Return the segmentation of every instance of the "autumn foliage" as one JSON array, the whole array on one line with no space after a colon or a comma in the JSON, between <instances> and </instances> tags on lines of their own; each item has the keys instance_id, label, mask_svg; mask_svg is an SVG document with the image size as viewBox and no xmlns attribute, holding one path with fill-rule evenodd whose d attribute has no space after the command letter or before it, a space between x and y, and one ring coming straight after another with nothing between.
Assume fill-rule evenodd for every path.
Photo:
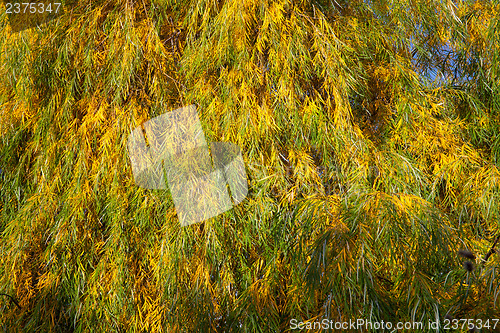
<instances>
[{"instance_id":1,"label":"autumn foliage","mask_svg":"<svg viewBox=\"0 0 500 333\"><path fill-rule=\"evenodd\" d=\"M0 14L0 325L7 332L290 332L290 321L364 319L375 321L427 321L445 318L500 318L500 243L500 147L500 6L493 1L411 0L392 1L208 0L81 1L42 26L13 32L6 14ZM143 189L135 185L127 149L127 136L142 123L164 113L191 104L195 104L208 142L227 141L241 147L248 177L249 196L232 210L199 224L181 227L169 191Z\"/></svg>"}]
</instances>

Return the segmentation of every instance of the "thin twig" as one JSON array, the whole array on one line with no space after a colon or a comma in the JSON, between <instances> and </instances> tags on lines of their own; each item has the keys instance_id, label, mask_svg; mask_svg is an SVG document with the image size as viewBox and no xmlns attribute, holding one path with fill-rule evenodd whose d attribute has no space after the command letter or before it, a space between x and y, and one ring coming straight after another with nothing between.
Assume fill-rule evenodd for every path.
<instances>
[{"instance_id":1,"label":"thin twig","mask_svg":"<svg viewBox=\"0 0 500 333\"><path fill-rule=\"evenodd\" d=\"M13 303L20 309L21 309L21 308L17 301L10 295L4 293L0 293L0 295L7 296L8 296Z\"/></svg>"},{"instance_id":2,"label":"thin twig","mask_svg":"<svg viewBox=\"0 0 500 333\"><path fill-rule=\"evenodd\" d=\"M394 286L394 282L382 276L377 274L376 277L386 282L387 283L388 283L392 286Z\"/></svg>"},{"instance_id":3,"label":"thin twig","mask_svg":"<svg viewBox=\"0 0 500 333\"><path fill-rule=\"evenodd\" d=\"M495 247L498 242L500 239L500 234L496 239L489 251L486 254L482 260L484 262L486 262L492 254L496 253Z\"/></svg>"}]
</instances>

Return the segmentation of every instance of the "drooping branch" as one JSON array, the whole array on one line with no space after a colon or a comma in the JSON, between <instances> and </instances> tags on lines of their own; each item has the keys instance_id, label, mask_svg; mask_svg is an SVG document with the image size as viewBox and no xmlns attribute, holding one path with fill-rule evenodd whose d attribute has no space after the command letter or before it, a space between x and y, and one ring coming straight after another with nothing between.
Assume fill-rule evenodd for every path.
<instances>
[{"instance_id":1,"label":"drooping branch","mask_svg":"<svg viewBox=\"0 0 500 333\"><path fill-rule=\"evenodd\" d=\"M394 282L386 278L381 275L377 274L376 277L381 280L389 284L390 284L391 288L392 287L394 286Z\"/></svg>"},{"instance_id":2,"label":"drooping branch","mask_svg":"<svg viewBox=\"0 0 500 333\"><path fill-rule=\"evenodd\" d=\"M17 301L10 295L4 293L0 293L0 295L7 296L8 296L13 303L20 309L21 309L21 308Z\"/></svg>"},{"instance_id":3,"label":"drooping branch","mask_svg":"<svg viewBox=\"0 0 500 333\"><path fill-rule=\"evenodd\" d=\"M486 262L492 254L496 253L496 252L495 248L497 244L500 239L500 234L496 239L489 251L486 254L482 259L483 262Z\"/></svg>"}]
</instances>

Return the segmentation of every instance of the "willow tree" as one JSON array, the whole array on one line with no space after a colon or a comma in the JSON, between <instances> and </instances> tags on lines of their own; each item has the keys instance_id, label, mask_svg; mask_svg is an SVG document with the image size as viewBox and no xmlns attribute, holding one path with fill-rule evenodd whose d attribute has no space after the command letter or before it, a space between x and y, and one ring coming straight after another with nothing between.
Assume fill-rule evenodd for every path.
<instances>
[{"instance_id":1,"label":"willow tree","mask_svg":"<svg viewBox=\"0 0 500 333\"><path fill-rule=\"evenodd\" d=\"M63 13L49 21L16 29L5 12L0 15L0 237L0 326L7 331L277 332L291 330L294 322L330 320L427 321L468 318L483 319L498 317L499 287L498 264L500 157L499 6L492 1L319 1L280 0L100 1L63 3ZM229 211L197 224L181 227L169 190L143 189L134 182L126 141L132 130L153 117L195 103L207 141L230 141L241 148L248 178L248 197Z\"/></svg>"}]
</instances>

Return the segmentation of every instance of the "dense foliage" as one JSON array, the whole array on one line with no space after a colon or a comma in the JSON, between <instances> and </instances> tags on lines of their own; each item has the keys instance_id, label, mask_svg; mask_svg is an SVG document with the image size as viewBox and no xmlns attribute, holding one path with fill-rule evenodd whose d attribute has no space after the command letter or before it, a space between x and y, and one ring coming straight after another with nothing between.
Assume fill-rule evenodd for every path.
<instances>
[{"instance_id":1,"label":"dense foliage","mask_svg":"<svg viewBox=\"0 0 500 333\"><path fill-rule=\"evenodd\" d=\"M105 332L277 332L290 330L290 321L369 319L373 321L427 321L439 318L500 318L499 254L494 253L500 233L500 6L493 1L409 0L392 1L208 0L155 0L133 1L80 1L43 26L13 32L6 14L0 14L0 326L2 331ZM142 189L134 184L126 143L131 130L147 120L190 103L196 105L208 142L229 141L241 146L248 176L249 196L233 210L201 223L181 228L169 191Z\"/></svg>"}]
</instances>

